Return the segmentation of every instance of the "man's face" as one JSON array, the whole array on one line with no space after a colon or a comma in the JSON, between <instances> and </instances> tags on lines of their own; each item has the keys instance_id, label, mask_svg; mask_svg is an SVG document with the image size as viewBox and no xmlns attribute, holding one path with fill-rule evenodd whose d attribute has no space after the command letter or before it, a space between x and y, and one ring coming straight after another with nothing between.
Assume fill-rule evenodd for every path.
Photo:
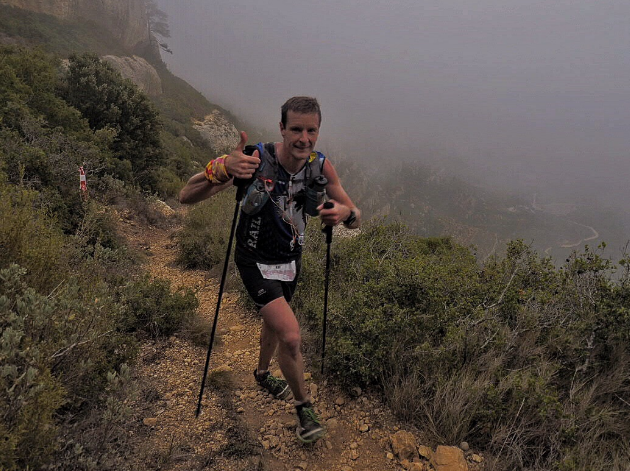
<instances>
[{"instance_id":1,"label":"man's face","mask_svg":"<svg viewBox=\"0 0 630 471\"><path fill-rule=\"evenodd\" d=\"M287 114L286 127L280 123L280 129L283 140L283 146L285 155L296 160L307 160L314 148L319 134L319 123L320 119L318 113L313 113L305 114L288 111Z\"/></svg>"}]
</instances>

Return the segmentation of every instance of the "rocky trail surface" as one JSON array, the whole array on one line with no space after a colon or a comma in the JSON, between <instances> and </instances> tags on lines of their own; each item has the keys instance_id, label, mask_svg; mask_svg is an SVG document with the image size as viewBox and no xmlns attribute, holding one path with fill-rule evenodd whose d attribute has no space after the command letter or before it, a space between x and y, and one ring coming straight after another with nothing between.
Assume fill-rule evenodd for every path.
<instances>
[{"instance_id":1,"label":"rocky trail surface","mask_svg":"<svg viewBox=\"0 0 630 471\"><path fill-rule=\"evenodd\" d=\"M134 373L142 391L133 402L134 415L139 425L129 434L136 434L129 440L132 451L131 469L250 471L385 471L389 470L444 471L483 469L480 456L456 447L440 447L436 450L417 445L415 435L405 431L381 402L357 388L350 394L345 394L307 367L306 377L316 409L327 429L327 436L312 445L302 445L295 436L296 417L292 401L280 401L263 392L254 381L252 373L257 363L260 320L237 302L238 294L228 288L224 294L200 417L196 418L195 413L207 350L209 331L216 307L219 281L204 271L184 270L175 264L176 249L173 238L178 227L161 228L149 227L123 218L121 226L130 246L146 253L146 267L153 276L170 280L174 289L181 287L194 289L200 302L199 316L205 318L207 346L197 345L185 335L177 334L165 340L144 342Z\"/></svg>"}]
</instances>

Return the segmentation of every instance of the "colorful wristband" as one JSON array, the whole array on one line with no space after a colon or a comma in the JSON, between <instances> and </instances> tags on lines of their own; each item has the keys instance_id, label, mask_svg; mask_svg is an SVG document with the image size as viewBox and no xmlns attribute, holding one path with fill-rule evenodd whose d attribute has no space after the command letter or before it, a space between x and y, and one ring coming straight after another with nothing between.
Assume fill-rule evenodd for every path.
<instances>
[{"instance_id":1,"label":"colorful wristband","mask_svg":"<svg viewBox=\"0 0 630 471\"><path fill-rule=\"evenodd\" d=\"M225 165L225 160L227 157L227 155L223 155L213 160L208 163L205 169L205 175L206 179L212 183L224 183L230 180L232 177L228 172Z\"/></svg>"}]
</instances>

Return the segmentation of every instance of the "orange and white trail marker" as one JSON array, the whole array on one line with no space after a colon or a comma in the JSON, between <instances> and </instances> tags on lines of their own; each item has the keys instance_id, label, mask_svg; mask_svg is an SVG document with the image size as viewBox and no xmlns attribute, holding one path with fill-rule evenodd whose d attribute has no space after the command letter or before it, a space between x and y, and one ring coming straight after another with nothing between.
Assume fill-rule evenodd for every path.
<instances>
[{"instance_id":1,"label":"orange and white trail marker","mask_svg":"<svg viewBox=\"0 0 630 471\"><path fill-rule=\"evenodd\" d=\"M86 177L85 172L82 166L79 167L80 185L80 190L81 190L84 197L87 197L87 181Z\"/></svg>"}]
</instances>

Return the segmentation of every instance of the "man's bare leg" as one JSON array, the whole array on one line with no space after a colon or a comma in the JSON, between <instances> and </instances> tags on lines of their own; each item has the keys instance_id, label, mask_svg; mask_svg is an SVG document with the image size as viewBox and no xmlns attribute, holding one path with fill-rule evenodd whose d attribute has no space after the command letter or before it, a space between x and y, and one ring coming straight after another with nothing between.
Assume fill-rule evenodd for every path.
<instances>
[{"instance_id":1,"label":"man's bare leg","mask_svg":"<svg viewBox=\"0 0 630 471\"><path fill-rule=\"evenodd\" d=\"M284 298L278 298L265 305L260 311L263 321L263 329L261 333L261 355L259 359L259 367L269 364L267 356L274 342L269 336L274 335L277 346L277 357L280 368L293 394L294 399L299 403L308 400L304 379L304 368L301 350L301 336L298 322L290 306Z\"/></svg>"},{"instance_id":2,"label":"man's bare leg","mask_svg":"<svg viewBox=\"0 0 630 471\"><path fill-rule=\"evenodd\" d=\"M272 359L276 351L278 343L278 339L273 330L269 327L263 318L260 337L260 349L258 367L257 369L259 372L268 370Z\"/></svg>"}]
</instances>

